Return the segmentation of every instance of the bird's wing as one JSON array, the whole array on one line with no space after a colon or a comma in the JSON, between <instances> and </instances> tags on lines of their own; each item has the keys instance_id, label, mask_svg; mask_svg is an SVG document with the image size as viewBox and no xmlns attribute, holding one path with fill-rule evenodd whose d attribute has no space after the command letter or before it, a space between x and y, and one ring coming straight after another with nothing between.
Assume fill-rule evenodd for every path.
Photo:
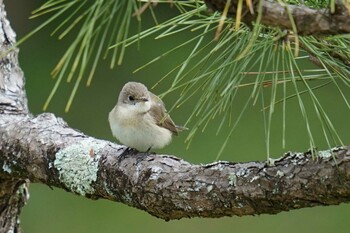
<instances>
[{"instance_id":1,"label":"bird's wing","mask_svg":"<svg viewBox=\"0 0 350 233\"><path fill-rule=\"evenodd\" d=\"M152 117L156 120L157 125L158 125L171 131L173 134L178 135L178 131L179 131L177 127L170 117L165 108L165 106L162 100L157 96L150 92L151 102L152 100L152 105L149 113L150 113Z\"/></svg>"}]
</instances>

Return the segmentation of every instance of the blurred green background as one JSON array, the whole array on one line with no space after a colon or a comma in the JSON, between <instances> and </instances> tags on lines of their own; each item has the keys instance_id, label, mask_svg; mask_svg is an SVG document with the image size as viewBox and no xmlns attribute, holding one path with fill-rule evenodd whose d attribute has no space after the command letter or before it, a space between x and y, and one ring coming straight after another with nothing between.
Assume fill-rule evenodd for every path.
<instances>
[{"instance_id":1,"label":"blurred green background","mask_svg":"<svg viewBox=\"0 0 350 233\"><path fill-rule=\"evenodd\" d=\"M103 200L93 201L56 189L52 190L48 187L40 184L32 184L30 190L30 200L23 210L21 220L25 232L45 233L66 232L99 232L103 233L116 232L201 232L311 232L348 232L349 223L348 216L350 209L349 205L343 204L339 206L309 208L282 213L273 216L269 215L212 219L185 219L167 222L153 217L142 211L121 204ZM168 56L140 72L133 75L132 71L164 52L176 41L183 41L191 37L191 32L174 37L156 41L151 38L142 41L140 51L133 47L128 50L123 64L110 71L107 62L101 62L91 87L87 88L83 83L80 88L69 113L64 113L65 104L73 87L72 83L62 83L48 110L61 117L72 127L98 138L114 141L110 131L107 119L108 113L116 103L118 92L125 82L133 80L143 82L149 87L153 85L185 56L190 52L185 49L180 50L172 56ZM26 87L30 109L33 114L40 114L44 103L55 82L50 76L50 72L63 54L69 41L65 40L60 41L55 37L49 37L52 29L46 28L20 46L19 60L26 78ZM260 106L253 106L248 109L235 133L231 137L230 142L220 159L234 161L264 160L266 158L263 120ZM213 161L226 136L225 132L215 136L217 124L215 120L204 133L199 132L188 150L184 142L187 132L175 138L172 144L158 152L176 155L194 163L207 163ZM274 157L280 157L287 150L305 151L309 148L308 137L296 100L289 100L287 112L287 148L283 149L281 145L281 114L277 113L274 119L271 153ZM43 0L4 0L12 26L17 34L17 39L21 38L40 24L45 17L29 21L30 12L40 6ZM339 99L339 95L333 86L329 86L317 92L320 99L324 105L343 139L349 132L349 113L344 104ZM185 122L195 104L195 99L182 107L172 112L172 118L179 124ZM319 149L328 149L321 132L316 122L313 128L316 141ZM153 92L162 94L171 81L165 81L155 88ZM177 100L177 93L172 93L164 99L168 107ZM175 9L163 6L161 14L168 15L176 13ZM242 93L242 103L234 107L240 110L250 90ZM312 122L317 116L310 116Z\"/></svg>"}]
</instances>

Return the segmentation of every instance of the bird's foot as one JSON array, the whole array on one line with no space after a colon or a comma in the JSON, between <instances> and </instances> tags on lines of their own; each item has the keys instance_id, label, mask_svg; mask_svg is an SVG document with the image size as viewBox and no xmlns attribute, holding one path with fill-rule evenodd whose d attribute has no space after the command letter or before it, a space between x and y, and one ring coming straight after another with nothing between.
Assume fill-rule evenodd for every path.
<instances>
[{"instance_id":1,"label":"bird's foot","mask_svg":"<svg viewBox=\"0 0 350 233\"><path fill-rule=\"evenodd\" d=\"M127 147L119 156L119 161L122 160L131 155L134 155L138 153L138 151L137 150L133 148Z\"/></svg>"},{"instance_id":2,"label":"bird's foot","mask_svg":"<svg viewBox=\"0 0 350 233\"><path fill-rule=\"evenodd\" d=\"M149 154L150 150L151 150L152 146L150 146L145 153L145 154Z\"/></svg>"}]
</instances>

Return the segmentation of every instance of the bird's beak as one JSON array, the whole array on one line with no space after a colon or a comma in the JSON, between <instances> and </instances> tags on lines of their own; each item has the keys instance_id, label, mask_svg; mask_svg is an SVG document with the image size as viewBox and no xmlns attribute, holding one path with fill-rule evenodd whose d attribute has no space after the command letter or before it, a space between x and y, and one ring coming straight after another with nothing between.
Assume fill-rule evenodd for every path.
<instances>
[{"instance_id":1,"label":"bird's beak","mask_svg":"<svg viewBox=\"0 0 350 233\"><path fill-rule=\"evenodd\" d=\"M144 97L141 97L139 100L143 102L145 102L149 101L148 98Z\"/></svg>"}]
</instances>

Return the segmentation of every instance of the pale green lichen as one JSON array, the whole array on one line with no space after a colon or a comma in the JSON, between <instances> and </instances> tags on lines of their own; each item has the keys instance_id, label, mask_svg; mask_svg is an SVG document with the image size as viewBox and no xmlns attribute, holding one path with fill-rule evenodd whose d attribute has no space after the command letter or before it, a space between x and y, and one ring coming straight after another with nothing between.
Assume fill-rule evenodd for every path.
<instances>
[{"instance_id":1,"label":"pale green lichen","mask_svg":"<svg viewBox=\"0 0 350 233\"><path fill-rule=\"evenodd\" d=\"M237 178L238 177L234 174L230 174L228 177L230 187L231 186L236 186Z\"/></svg>"},{"instance_id":2,"label":"pale green lichen","mask_svg":"<svg viewBox=\"0 0 350 233\"><path fill-rule=\"evenodd\" d=\"M201 181L195 181L195 187L193 188L193 192L194 191L198 192L199 191L204 187L206 186L206 183Z\"/></svg>"},{"instance_id":3,"label":"pale green lichen","mask_svg":"<svg viewBox=\"0 0 350 233\"><path fill-rule=\"evenodd\" d=\"M9 165L7 165L6 161L5 161L2 167L2 169L3 171L9 173L7 174L11 174L12 170Z\"/></svg>"},{"instance_id":4,"label":"pale green lichen","mask_svg":"<svg viewBox=\"0 0 350 233\"><path fill-rule=\"evenodd\" d=\"M179 195L181 198L185 199L189 199L188 192L180 192Z\"/></svg>"},{"instance_id":5,"label":"pale green lichen","mask_svg":"<svg viewBox=\"0 0 350 233\"><path fill-rule=\"evenodd\" d=\"M250 182L254 182L254 181L259 179L259 176L254 176L250 181Z\"/></svg>"},{"instance_id":6,"label":"pale green lichen","mask_svg":"<svg viewBox=\"0 0 350 233\"><path fill-rule=\"evenodd\" d=\"M104 189L107 193L109 196L114 196L114 194L109 188L108 184L105 182L103 183Z\"/></svg>"},{"instance_id":7,"label":"pale green lichen","mask_svg":"<svg viewBox=\"0 0 350 233\"><path fill-rule=\"evenodd\" d=\"M24 197L25 203L28 199L29 201L30 195L28 189L28 185L27 183L23 183L23 184L19 186L16 192L17 195L22 195L20 196Z\"/></svg>"},{"instance_id":8,"label":"pale green lichen","mask_svg":"<svg viewBox=\"0 0 350 233\"><path fill-rule=\"evenodd\" d=\"M318 157L325 159L329 158L333 156L333 154L332 150L327 150L323 151L318 151Z\"/></svg>"},{"instance_id":9,"label":"pale green lichen","mask_svg":"<svg viewBox=\"0 0 350 233\"><path fill-rule=\"evenodd\" d=\"M121 197L125 203L133 203L133 199L130 194L126 193L122 196Z\"/></svg>"},{"instance_id":10,"label":"pale green lichen","mask_svg":"<svg viewBox=\"0 0 350 233\"><path fill-rule=\"evenodd\" d=\"M276 177L279 177L280 178L284 176L284 172L283 172L279 170L276 172Z\"/></svg>"},{"instance_id":11,"label":"pale green lichen","mask_svg":"<svg viewBox=\"0 0 350 233\"><path fill-rule=\"evenodd\" d=\"M276 159L270 158L268 158L266 162L267 166L271 166L269 167L275 166L275 162L279 160L280 160L280 158Z\"/></svg>"},{"instance_id":12,"label":"pale green lichen","mask_svg":"<svg viewBox=\"0 0 350 233\"><path fill-rule=\"evenodd\" d=\"M279 193L279 188L277 187L273 189L272 193L275 194Z\"/></svg>"},{"instance_id":13,"label":"pale green lichen","mask_svg":"<svg viewBox=\"0 0 350 233\"><path fill-rule=\"evenodd\" d=\"M59 177L60 181L66 185L69 189L76 193L81 195L92 194L94 193L94 188L91 186L93 182L95 182L97 178L98 167L100 155L100 150L108 143L102 142L96 143L93 139L88 139L76 144L70 145L56 153L56 158L54 162L54 166L59 172Z\"/></svg>"},{"instance_id":14,"label":"pale green lichen","mask_svg":"<svg viewBox=\"0 0 350 233\"><path fill-rule=\"evenodd\" d=\"M155 167L151 167L151 176L148 178L151 180L156 180L158 179L160 174L161 174L163 170L161 167L153 166Z\"/></svg>"},{"instance_id":15,"label":"pale green lichen","mask_svg":"<svg viewBox=\"0 0 350 233\"><path fill-rule=\"evenodd\" d=\"M346 148L342 146L338 146L328 150L320 151L317 152L317 155L319 158L326 159L333 157L334 159L334 156L337 154L335 153L341 150L345 150Z\"/></svg>"},{"instance_id":16,"label":"pale green lichen","mask_svg":"<svg viewBox=\"0 0 350 233\"><path fill-rule=\"evenodd\" d=\"M207 191L208 193L212 191L213 187L213 185L208 185L207 187Z\"/></svg>"}]
</instances>

